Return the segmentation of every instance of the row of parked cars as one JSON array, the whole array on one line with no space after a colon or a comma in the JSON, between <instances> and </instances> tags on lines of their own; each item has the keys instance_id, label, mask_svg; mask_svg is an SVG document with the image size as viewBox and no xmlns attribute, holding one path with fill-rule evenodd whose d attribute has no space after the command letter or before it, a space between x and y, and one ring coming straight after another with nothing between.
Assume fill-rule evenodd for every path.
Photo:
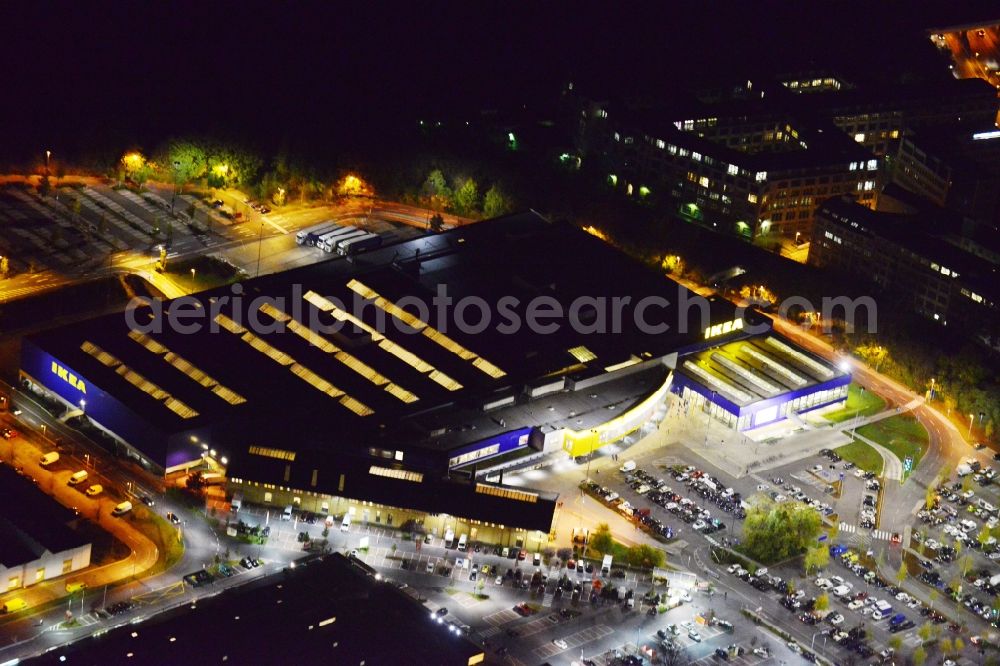
<instances>
[{"instance_id":1,"label":"row of parked cars","mask_svg":"<svg viewBox=\"0 0 1000 666\"><path fill-rule=\"evenodd\" d=\"M745 508L743 507L741 494L730 487L726 487L719 479L692 466L675 466L671 470L674 480L685 484L703 498L713 503L723 511L741 519L745 518Z\"/></svg>"},{"instance_id":2,"label":"row of parked cars","mask_svg":"<svg viewBox=\"0 0 1000 666\"><path fill-rule=\"evenodd\" d=\"M812 508L824 516L828 516L833 514L834 510L828 503L817 500L810 497L798 486L780 477L773 477L770 481L774 484L775 489L771 490L764 484L758 486L758 490L766 492L771 499L777 502L782 502L791 499L798 501Z\"/></svg>"},{"instance_id":3,"label":"row of parked cars","mask_svg":"<svg viewBox=\"0 0 1000 666\"><path fill-rule=\"evenodd\" d=\"M637 509L616 492L591 481L587 486L588 491L599 498L609 507L636 521L640 525L654 535L666 540L674 539L675 533L673 528L652 517L649 508Z\"/></svg>"},{"instance_id":4,"label":"row of parked cars","mask_svg":"<svg viewBox=\"0 0 1000 666\"><path fill-rule=\"evenodd\" d=\"M70 487L83 488L85 483L89 478L89 472L86 470L78 470L69 477L67 483ZM43 454L38 461L41 468L48 468L52 466L60 460L60 454L54 451ZM117 516L122 516L131 511L133 507L130 501L124 501L117 504L112 510L112 515ZM93 498L103 493L104 489L101 484L91 484L83 491L86 496Z\"/></svg>"}]
</instances>

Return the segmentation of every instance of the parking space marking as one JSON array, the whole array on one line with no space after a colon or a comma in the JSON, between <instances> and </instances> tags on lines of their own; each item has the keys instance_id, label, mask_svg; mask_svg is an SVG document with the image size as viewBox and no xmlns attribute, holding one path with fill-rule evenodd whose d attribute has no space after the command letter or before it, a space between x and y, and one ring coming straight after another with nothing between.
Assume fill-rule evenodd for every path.
<instances>
[{"instance_id":1,"label":"parking space marking","mask_svg":"<svg viewBox=\"0 0 1000 666\"><path fill-rule=\"evenodd\" d=\"M460 606L467 609L477 605L482 602L471 594L459 593L456 599Z\"/></svg>"},{"instance_id":2,"label":"parking space marking","mask_svg":"<svg viewBox=\"0 0 1000 666\"><path fill-rule=\"evenodd\" d=\"M602 638L614 632L614 629L606 625L601 624L593 627L581 630L567 636L562 639L567 645L566 650L572 650L582 645ZM553 642L539 647L533 651L533 655L540 659L545 659L559 653L565 650L557 646Z\"/></svg>"},{"instance_id":3,"label":"parking space marking","mask_svg":"<svg viewBox=\"0 0 1000 666\"><path fill-rule=\"evenodd\" d=\"M554 614L542 617L531 621L517 628L518 634L523 637L533 635L549 628L558 622L557 618Z\"/></svg>"},{"instance_id":4,"label":"parking space marking","mask_svg":"<svg viewBox=\"0 0 1000 666\"><path fill-rule=\"evenodd\" d=\"M490 626L478 631L481 638L486 639L501 633L502 629L496 626Z\"/></svg>"},{"instance_id":5,"label":"parking space marking","mask_svg":"<svg viewBox=\"0 0 1000 666\"><path fill-rule=\"evenodd\" d=\"M511 609L505 609L484 617L483 620L491 625L499 627L512 621L521 616Z\"/></svg>"}]
</instances>

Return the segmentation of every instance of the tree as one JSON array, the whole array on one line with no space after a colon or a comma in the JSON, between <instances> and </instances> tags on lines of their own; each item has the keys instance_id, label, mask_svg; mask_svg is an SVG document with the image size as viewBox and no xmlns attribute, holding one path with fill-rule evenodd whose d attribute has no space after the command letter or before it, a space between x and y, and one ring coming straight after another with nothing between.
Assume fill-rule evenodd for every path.
<instances>
[{"instance_id":1,"label":"tree","mask_svg":"<svg viewBox=\"0 0 1000 666\"><path fill-rule=\"evenodd\" d=\"M981 546L985 547L986 543L991 537L990 529L989 526L984 524L983 528L980 531L977 535L977 540L980 545Z\"/></svg>"},{"instance_id":2,"label":"tree","mask_svg":"<svg viewBox=\"0 0 1000 666\"><path fill-rule=\"evenodd\" d=\"M898 651L902 645L902 639L898 634L891 637L888 642L889 646L893 648L894 651Z\"/></svg>"},{"instance_id":3,"label":"tree","mask_svg":"<svg viewBox=\"0 0 1000 666\"><path fill-rule=\"evenodd\" d=\"M661 567L665 562L665 557L663 551L645 544L629 547L626 553L626 560L632 566L637 567L648 568Z\"/></svg>"},{"instance_id":4,"label":"tree","mask_svg":"<svg viewBox=\"0 0 1000 666\"><path fill-rule=\"evenodd\" d=\"M603 555L610 553L613 549L614 543L608 524L604 523L597 526L596 532L591 535L590 546L599 553Z\"/></svg>"},{"instance_id":5,"label":"tree","mask_svg":"<svg viewBox=\"0 0 1000 666\"><path fill-rule=\"evenodd\" d=\"M951 655L954 649L952 641L949 637L945 637L940 640L938 645L942 655Z\"/></svg>"},{"instance_id":6,"label":"tree","mask_svg":"<svg viewBox=\"0 0 1000 666\"><path fill-rule=\"evenodd\" d=\"M934 507L937 500L937 484L929 484L925 492L925 509L929 511Z\"/></svg>"},{"instance_id":7,"label":"tree","mask_svg":"<svg viewBox=\"0 0 1000 666\"><path fill-rule=\"evenodd\" d=\"M905 560L901 564L896 574L896 579L897 583L901 585L906 580L909 575L909 572Z\"/></svg>"},{"instance_id":8,"label":"tree","mask_svg":"<svg viewBox=\"0 0 1000 666\"><path fill-rule=\"evenodd\" d=\"M742 550L755 559L767 563L783 560L800 554L809 546L813 544L821 529L821 523L819 515L815 510L799 502L785 502L778 504L768 501L757 504L748 511L744 524Z\"/></svg>"},{"instance_id":9,"label":"tree","mask_svg":"<svg viewBox=\"0 0 1000 666\"><path fill-rule=\"evenodd\" d=\"M929 594L929 607L933 610L934 603L935 603L939 596L939 592L937 589L933 589Z\"/></svg>"},{"instance_id":10,"label":"tree","mask_svg":"<svg viewBox=\"0 0 1000 666\"><path fill-rule=\"evenodd\" d=\"M925 642L929 640L932 634L933 630L931 623L924 623L918 630L918 636Z\"/></svg>"},{"instance_id":11,"label":"tree","mask_svg":"<svg viewBox=\"0 0 1000 666\"><path fill-rule=\"evenodd\" d=\"M203 177L206 173L207 167L207 158L205 150L202 146L192 142L183 140L174 140L168 146L165 155L162 159L163 165L172 176L171 180L181 189L187 183Z\"/></svg>"},{"instance_id":12,"label":"tree","mask_svg":"<svg viewBox=\"0 0 1000 666\"><path fill-rule=\"evenodd\" d=\"M973 565L974 561L971 553L967 553L963 555L959 561L962 576L966 576Z\"/></svg>"},{"instance_id":13,"label":"tree","mask_svg":"<svg viewBox=\"0 0 1000 666\"><path fill-rule=\"evenodd\" d=\"M347 174L337 181L334 188L337 195L342 197L361 196L374 197L374 191L372 187L359 176L352 174Z\"/></svg>"},{"instance_id":14,"label":"tree","mask_svg":"<svg viewBox=\"0 0 1000 666\"><path fill-rule=\"evenodd\" d=\"M431 208L435 210L443 210L452 206L453 194L447 183L446 179L441 170L435 169L430 172L422 187L422 193L426 197Z\"/></svg>"},{"instance_id":15,"label":"tree","mask_svg":"<svg viewBox=\"0 0 1000 666\"><path fill-rule=\"evenodd\" d=\"M664 644L661 654L662 663L666 666L681 666L690 662L686 655L685 648L675 642L671 641Z\"/></svg>"},{"instance_id":16,"label":"tree","mask_svg":"<svg viewBox=\"0 0 1000 666\"><path fill-rule=\"evenodd\" d=\"M483 213L484 217L489 218L498 217L510 211L510 203L496 184L493 184L485 194L483 204Z\"/></svg>"},{"instance_id":17,"label":"tree","mask_svg":"<svg viewBox=\"0 0 1000 666\"><path fill-rule=\"evenodd\" d=\"M453 206L456 213L463 216L472 216L478 211L479 203L479 197L478 188L475 182L472 178L467 178L455 191Z\"/></svg>"},{"instance_id":18,"label":"tree","mask_svg":"<svg viewBox=\"0 0 1000 666\"><path fill-rule=\"evenodd\" d=\"M817 611L824 611L829 609L830 605L829 595L825 593L818 595L815 601L814 608Z\"/></svg>"},{"instance_id":19,"label":"tree","mask_svg":"<svg viewBox=\"0 0 1000 666\"><path fill-rule=\"evenodd\" d=\"M803 561L806 574L823 569L828 565L830 557L828 547L821 544L820 545L812 547L807 550Z\"/></svg>"},{"instance_id":20,"label":"tree","mask_svg":"<svg viewBox=\"0 0 1000 666\"><path fill-rule=\"evenodd\" d=\"M429 227L432 232L439 233L443 229L444 223L444 219L440 213L434 213L429 220Z\"/></svg>"},{"instance_id":21,"label":"tree","mask_svg":"<svg viewBox=\"0 0 1000 666\"><path fill-rule=\"evenodd\" d=\"M918 646L914 651L912 655L912 659L915 666L922 666L926 662L927 656L926 649L922 646Z\"/></svg>"},{"instance_id":22,"label":"tree","mask_svg":"<svg viewBox=\"0 0 1000 666\"><path fill-rule=\"evenodd\" d=\"M955 653L958 654L964 651L965 645L964 640L960 637L956 637L953 642L954 650Z\"/></svg>"}]
</instances>

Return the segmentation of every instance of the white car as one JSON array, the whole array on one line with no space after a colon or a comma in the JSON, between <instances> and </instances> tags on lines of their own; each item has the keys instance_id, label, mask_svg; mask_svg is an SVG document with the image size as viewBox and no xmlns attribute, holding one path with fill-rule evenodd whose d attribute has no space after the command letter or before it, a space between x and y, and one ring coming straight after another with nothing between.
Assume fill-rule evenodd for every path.
<instances>
[{"instance_id":1,"label":"white car","mask_svg":"<svg viewBox=\"0 0 1000 666\"><path fill-rule=\"evenodd\" d=\"M763 484L758 484L756 488L758 492L759 491L764 491L768 490L770 486L765 483L761 483Z\"/></svg>"},{"instance_id":2,"label":"white car","mask_svg":"<svg viewBox=\"0 0 1000 666\"><path fill-rule=\"evenodd\" d=\"M692 529L696 530L700 530L706 527L707 525L703 520L699 519L693 523L692 528Z\"/></svg>"},{"instance_id":3,"label":"white car","mask_svg":"<svg viewBox=\"0 0 1000 666\"><path fill-rule=\"evenodd\" d=\"M693 641L697 643L701 643L702 637L696 630L692 629L688 631L688 637Z\"/></svg>"},{"instance_id":4,"label":"white car","mask_svg":"<svg viewBox=\"0 0 1000 666\"><path fill-rule=\"evenodd\" d=\"M499 585L498 586L503 584L503 576L498 575L495 580L495 585Z\"/></svg>"},{"instance_id":5,"label":"white car","mask_svg":"<svg viewBox=\"0 0 1000 666\"><path fill-rule=\"evenodd\" d=\"M864 602L861 600L853 600L848 605L848 610L856 610L864 606Z\"/></svg>"},{"instance_id":6,"label":"white car","mask_svg":"<svg viewBox=\"0 0 1000 666\"><path fill-rule=\"evenodd\" d=\"M839 613L835 613L832 617L828 618L829 621L832 625L837 626L843 623L844 619L843 615Z\"/></svg>"},{"instance_id":7,"label":"white car","mask_svg":"<svg viewBox=\"0 0 1000 666\"><path fill-rule=\"evenodd\" d=\"M568 649L568 644L565 640L561 639L555 639L552 641L554 645L562 650Z\"/></svg>"},{"instance_id":8,"label":"white car","mask_svg":"<svg viewBox=\"0 0 1000 666\"><path fill-rule=\"evenodd\" d=\"M769 651L767 648L760 646L753 648L753 654L761 657L767 659L770 655Z\"/></svg>"},{"instance_id":9,"label":"white car","mask_svg":"<svg viewBox=\"0 0 1000 666\"><path fill-rule=\"evenodd\" d=\"M426 572L429 573L433 573L435 569L435 565L432 561L428 561L426 567Z\"/></svg>"}]
</instances>

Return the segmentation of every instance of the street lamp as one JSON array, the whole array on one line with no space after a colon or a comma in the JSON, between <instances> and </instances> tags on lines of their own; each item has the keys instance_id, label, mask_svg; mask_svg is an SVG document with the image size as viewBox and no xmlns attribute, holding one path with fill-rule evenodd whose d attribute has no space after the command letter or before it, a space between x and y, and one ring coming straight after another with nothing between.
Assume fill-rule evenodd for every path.
<instances>
[{"instance_id":1,"label":"street lamp","mask_svg":"<svg viewBox=\"0 0 1000 666\"><path fill-rule=\"evenodd\" d=\"M51 151L46 149L45 153L46 157L46 176L50 175L49 174L50 164Z\"/></svg>"},{"instance_id":2,"label":"street lamp","mask_svg":"<svg viewBox=\"0 0 1000 666\"><path fill-rule=\"evenodd\" d=\"M178 179L179 181L178 173L180 166L180 161L173 161L174 171L174 186L172 194L171 205L171 213L174 214L174 206L177 193Z\"/></svg>"},{"instance_id":3,"label":"street lamp","mask_svg":"<svg viewBox=\"0 0 1000 666\"><path fill-rule=\"evenodd\" d=\"M971 438L973 422L975 417L974 418L974 414L970 413L969 416L970 422L969 426L968 437Z\"/></svg>"}]
</instances>

